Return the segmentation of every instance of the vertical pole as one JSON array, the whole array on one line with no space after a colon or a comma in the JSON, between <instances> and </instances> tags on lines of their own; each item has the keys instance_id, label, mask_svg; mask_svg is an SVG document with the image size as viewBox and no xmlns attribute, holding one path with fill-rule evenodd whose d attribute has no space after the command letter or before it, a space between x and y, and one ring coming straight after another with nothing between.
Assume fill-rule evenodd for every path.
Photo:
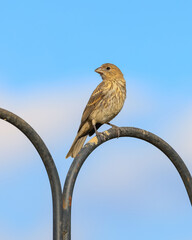
<instances>
[{"instance_id":1,"label":"vertical pole","mask_svg":"<svg viewBox=\"0 0 192 240\"><path fill-rule=\"evenodd\" d=\"M51 188L52 197L53 209L53 240L61 240L62 238L61 230L62 220L62 194L60 181L56 167L51 155L49 151L43 141L40 137L34 130L31 126L22 119L16 115L8 111L1 108L0 109L0 119L4 120L10 123L16 127L29 139L36 149L40 156L44 164L46 171L48 175Z\"/></svg>"}]
</instances>

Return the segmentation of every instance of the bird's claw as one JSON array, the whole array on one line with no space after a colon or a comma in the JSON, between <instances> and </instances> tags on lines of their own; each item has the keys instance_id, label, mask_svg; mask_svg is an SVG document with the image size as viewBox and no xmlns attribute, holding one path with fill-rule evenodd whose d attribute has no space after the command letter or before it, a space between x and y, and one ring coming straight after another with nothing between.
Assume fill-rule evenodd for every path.
<instances>
[{"instance_id":1,"label":"bird's claw","mask_svg":"<svg viewBox=\"0 0 192 240\"><path fill-rule=\"evenodd\" d=\"M113 124L109 123L106 124L110 125L112 128L116 129L117 133L117 138L121 137L120 136L120 128L117 126Z\"/></svg>"},{"instance_id":2,"label":"bird's claw","mask_svg":"<svg viewBox=\"0 0 192 240\"><path fill-rule=\"evenodd\" d=\"M121 137L120 136L120 128L115 126L111 128L114 128L117 132L117 138Z\"/></svg>"},{"instance_id":3,"label":"bird's claw","mask_svg":"<svg viewBox=\"0 0 192 240\"><path fill-rule=\"evenodd\" d=\"M105 142L106 140L106 135L102 132L98 132L97 130L96 134L97 138L99 138L102 142L103 138Z\"/></svg>"}]
</instances>

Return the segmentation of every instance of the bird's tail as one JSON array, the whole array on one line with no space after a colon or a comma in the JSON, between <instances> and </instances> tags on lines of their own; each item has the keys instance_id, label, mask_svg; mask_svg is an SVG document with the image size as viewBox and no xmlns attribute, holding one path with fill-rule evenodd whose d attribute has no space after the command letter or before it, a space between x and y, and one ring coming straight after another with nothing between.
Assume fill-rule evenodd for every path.
<instances>
[{"instance_id":1,"label":"bird's tail","mask_svg":"<svg viewBox=\"0 0 192 240\"><path fill-rule=\"evenodd\" d=\"M87 137L88 136L84 136L79 138L79 136L77 135L67 155L66 154L66 158L68 158L70 156L74 158L76 157L76 156L79 152L81 148L82 148L85 141Z\"/></svg>"}]
</instances>

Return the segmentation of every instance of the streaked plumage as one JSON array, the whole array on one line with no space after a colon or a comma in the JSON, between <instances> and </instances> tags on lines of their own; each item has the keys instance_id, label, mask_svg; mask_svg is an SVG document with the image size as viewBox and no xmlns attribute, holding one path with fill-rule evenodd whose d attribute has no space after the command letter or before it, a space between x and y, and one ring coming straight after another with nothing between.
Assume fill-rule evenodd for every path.
<instances>
[{"instance_id":1,"label":"streaked plumage","mask_svg":"<svg viewBox=\"0 0 192 240\"><path fill-rule=\"evenodd\" d=\"M126 96L126 83L124 79L123 75L119 68L112 64L107 63L99 67L95 71L100 74L103 80L97 87L93 92L87 104L83 113L80 126L76 137L66 157L67 158L70 156L75 157L78 153L82 147L88 135L91 136L96 132L97 136L98 134L97 129L102 125L109 122L119 113L123 106Z\"/></svg>"}]
</instances>

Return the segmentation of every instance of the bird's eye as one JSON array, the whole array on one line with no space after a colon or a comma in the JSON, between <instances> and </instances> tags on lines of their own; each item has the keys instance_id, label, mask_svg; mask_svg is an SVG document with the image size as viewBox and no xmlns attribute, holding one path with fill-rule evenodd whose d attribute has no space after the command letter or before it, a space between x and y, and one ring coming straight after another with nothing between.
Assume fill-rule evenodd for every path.
<instances>
[{"instance_id":1,"label":"bird's eye","mask_svg":"<svg viewBox=\"0 0 192 240\"><path fill-rule=\"evenodd\" d=\"M110 67L105 68L108 70L110 70Z\"/></svg>"}]
</instances>

